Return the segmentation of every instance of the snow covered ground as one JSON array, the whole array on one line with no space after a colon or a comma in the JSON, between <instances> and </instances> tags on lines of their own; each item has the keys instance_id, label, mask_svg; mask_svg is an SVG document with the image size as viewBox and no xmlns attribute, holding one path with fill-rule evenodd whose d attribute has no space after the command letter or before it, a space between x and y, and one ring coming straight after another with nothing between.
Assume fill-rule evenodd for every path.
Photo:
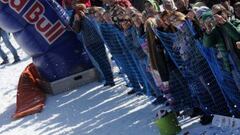
<instances>
[{"instance_id":1,"label":"snow covered ground","mask_svg":"<svg viewBox=\"0 0 240 135\"><path fill-rule=\"evenodd\" d=\"M19 48L13 39L11 40L17 48L22 60L20 63L13 65L8 65L0 68L0 135L159 135L158 129L154 123L156 111L157 112L161 106L156 107L151 105L150 101L151 100L144 96L136 97L138 96L127 96L126 93L128 90L124 85L124 83L121 78L116 78L117 85L112 88L104 88L100 83L93 83L75 90L54 96L49 95L47 99L45 108L41 113L35 114L12 122L11 117L15 110L16 96L18 80L21 73L28 64L31 63L31 59ZM185 119L181 121L184 129L180 134L183 135L229 135L231 134L229 130L222 130L211 125L207 126L202 126L198 123L198 119ZM10 60L13 61L12 57L9 53ZM4 50L8 51L5 47Z\"/></svg>"}]
</instances>

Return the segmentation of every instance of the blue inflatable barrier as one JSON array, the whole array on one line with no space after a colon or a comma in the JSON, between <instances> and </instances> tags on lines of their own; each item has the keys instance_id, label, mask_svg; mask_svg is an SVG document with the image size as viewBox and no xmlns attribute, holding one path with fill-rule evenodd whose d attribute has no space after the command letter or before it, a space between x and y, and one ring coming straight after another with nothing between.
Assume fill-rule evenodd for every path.
<instances>
[{"instance_id":1,"label":"blue inflatable barrier","mask_svg":"<svg viewBox=\"0 0 240 135\"><path fill-rule=\"evenodd\" d=\"M1 2L0 0L0 13L1 11L0 17L1 19L0 24L1 28L5 28L3 29L5 30L12 33L15 32L22 30L27 24L27 23L23 18L19 17L18 13L17 13L8 6L8 4L3 4L2 0Z\"/></svg>"},{"instance_id":2,"label":"blue inflatable barrier","mask_svg":"<svg viewBox=\"0 0 240 135\"><path fill-rule=\"evenodd\" d=\"M33 58L33 62L37 67L42 77L51 82L85 70L89 69L93 67L91 62L84 49L82 44L78 41L77 36L74 32L67 30L68 26L66 19L66 14L61 13L65 11L59 6L55 6L58 4L53 0L21 0L17 1L13 0L0 0L0 27L8 32L12 32L16 40L21 47L27 54Z\"/></svg>"},{"instance_id":3,"label":"blue inflatable barrier","mask_svg":"<svg viewBox=\"0 0 240 135\"><path fill-rule=\"evenodd\" d=\"M129 44L127 43L123 32L116 27L112 24L108 24L102 23L104 24L100 24L100 28L103 36L105 40L106 44L110 51L113 57L117 62L118 66L122 69L122 72L126 74L132 87L133 87L135 91L142 92L143 92L143 90L140 86L144 86L143 79L133 57L131 53L127 47L125 47Z\"/></svg>"}]
</instances>

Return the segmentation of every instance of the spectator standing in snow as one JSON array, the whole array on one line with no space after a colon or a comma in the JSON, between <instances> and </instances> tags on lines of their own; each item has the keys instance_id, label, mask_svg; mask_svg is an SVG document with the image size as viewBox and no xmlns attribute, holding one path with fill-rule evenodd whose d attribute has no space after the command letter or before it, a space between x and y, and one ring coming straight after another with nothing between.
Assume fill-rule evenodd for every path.
<instances>
[{"instance_id":1,"label":"spectator standing in snow","mask_svg":"<svg viewBox=\"0 0 240 135\"><path fill-rule=\"evenodd\" d=\"M87 51L91 58L92 57L94 61L98 65L95 67L99 67L100 70L103 75L106 82L105 82L104 86L114 86L115 84L113 78L113 74L111 68L111 66L109 62L104 44L105 44L104 40L103 39L96 23L93 19L86 16L84 12L75 9L76 12L74 16L74 20L73 27L76 32L80 34L78 35L83 38L80 39L82 40Z\"/></svg>"},{"instance_id":2,"label":"spectator standing in snow","mask_svg":"<svg viewBox=\"0 0 240 135\"><path fill-rule=\"evenodd\" d=\"M5 45L10 51L14 57L14 62L11 64L14 64L20 61L20 59L15 48L13 46L9 40L9 36L7 32L6 32L0 28L0 37L2 38L3 42ZM1 45L0 48L0 55L3 60L3 61L0 65L3 65L9 63L9 61L7 55L1 48Z\"/></svg>"}]
</instances>

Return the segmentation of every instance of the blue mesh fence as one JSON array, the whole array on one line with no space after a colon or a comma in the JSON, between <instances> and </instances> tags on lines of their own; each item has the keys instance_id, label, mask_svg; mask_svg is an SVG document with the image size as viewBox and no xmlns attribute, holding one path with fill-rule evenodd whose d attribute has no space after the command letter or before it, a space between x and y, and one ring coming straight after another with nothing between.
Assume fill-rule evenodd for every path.
<instances>
[{"instance_id":1,"label":"blue mesh fence","mask_svg":"<svg viewBox=\"0 0 240 135\"><path fill-rule=\"evenodd\" d=\"M149 94L152 89L156 90L156 89L160 91L160 88L156 88L156 84L152 84L154 81L151 74L146 71L146 67L148 66L148 62L147 57L144 53L141 47L141 43L142 43L146 40L144 36L140 38L136 33L134 28L129 29L125 34L118 29L115 25L109 24L101 24L100 26L102 34L109 49L113 57L116 61L124 73L126 73L129 79L129 80L133 87L139 89L139 83L147 89L147 94ZM173 104L172 106L175 111L183 110L192 107L192 99L187 85L187 81L183 77L177 69L170 66L170 81L169 79L170 88L168 92L173 100Z\"/></svg>"},{"instance_id":2,"label":"blue mesh fence","mask_svg":"<svg viewBox=\"0 0 240 135\"><path fill-rule=\"evenodd\" d=\"M170 72L169 76L169 87L165 94L169 95L170 100L172 109L176 110L174 111L179 111L193 107L192 106L192 99L189 90L188 90L186 81L182 76L175 66L170 66L172 65L168 63ZM146 67L149 63L148 62L148 56L145 54L141 45L144 41L146 41L145 36L139 37L137 34L136 30L133 26L131 29L129 29L126 35L126 39L129 44L129 46L131 46L132 53L134 54L136 60L139 61L139 66L142 74L151 89L155 89L154 91L156 92L162 90L161 88L157 88L157 87L152 85L156 85L153 80L152 75L147 71Z\"/></svg>"},{"instance_id":3,"label":"blue mesh fence","mask_svg":"<svg viewBox=\"0 0 240 135\"><path fill-rule=\"evenodd\" d=\"M132 27L126 31L125 34L126 43L128 43L125 46L127 50L129 50L132 57L135 63L136 64L142 78L143 78L144 84L146 90L146 94L149 95L151 95L151 91L158 91L154 89L158 89L153 81L153 79L149 72L147 70L147 56L143 50L141 46L142 41L141 40L139 36L138 36L135 28L133 27ZM159 90L160 92L160 89Z\"/></svg>"},{"instance_id":4,"label":"blue mesh fence","mask_svg":"<svg viewBox=\"0 0 240 135\"><path fill-rule=\"evenodd\" d=\"M188 28L188 21L186 21L179 30L175 33L168 33L160 31L155 29L156 34L160 39L165 49L174 63L180 71L185 79L187 80L188 86L191 91L192 95L198 99L199 105L206 113L213 114L228 114L228 109L225 100L220 88L217 83L215 78L210 69L206 60L201 54L196 46L196 41L194 36Z\"/></svg>"},{"instance_id":5,"label":"blue mesh fence","mask_svg":"<svg viewBox=\"0 0 240 135\"><path fill-rule=\"evenodd\" d=\"M104 43L104 40L101 33L100 33L98 25L94 20L88 17L85 17L82 22L81 25L81 32L82 40L87 51L91 58L92 56L95 61L96 62L93 62L99 70L100 69L101 72L104 77L106 84L112 84L113 82L113 74L111 68L110 62L109 62Z\"/></svg>"},{"instance_id":6,"label":"blue mesh fence","mask_svg":"<svg viewBox=\"0 0 240 135\"><path fill-rule=\"evenodd\" d=\"M240 79L239 73L240 73L237 66L236 61L233 60L231 54L229 54L229 58L231 62L233 68L233 72L229 72L225 70L223 62L217 56L219 52L218 53L217 49L211 48L205 48L201 40L196 40L196 46L207 61L215 77L218 84L221 89L230 110L231 114L236 115L234 116L239 117L240 115L240 93L238 88L237 85L239 82L239 77ZM191 31L194 36L195 33L194 28L191 23L188 23L188 27L190 31Z\"/></svg>"},{"instance_id":7,"label":"blue mesh fence","mask_svg":"<svg viewBox=\"0 0 240 135\"><path fill-rule=\"evenodd\" d=\"M175 66L170 66L169 69L170 71L169 76L170 74L169 81L169 91L170 95L173 99L173 104L171 105L175 111L179 111L191 108L194 106L194 100L191 95L190 91L188 87L187 82L186 80Z\"/></svg>"},{"instance_id":8,"label":"blue mesh fence","mask_svg":"<svg viewBox=\"0 0 240 135\"><path fill-rule=\"evenodd\" d=\"M177 69L171 68L170 73L170 89L169 91L176 104L176 108L184 108L187 106L191 106L192 98L190 97L189 88L192 96L197 99L200 107L206 112L210 114L228 114L228 107L231 113L238 117L239 97L239 92L236 84L239 84L239 71L237 66L234 62L233 57L229 56L231 62L234 69L232 74L224 71L222 63L216 56L216 50L203 47L202 43L194 38L194 32L190 22L186 21L179 31L175 33L168 33L156 30L154 30L156 34L159 38L169 56L174 63ZM132 28L125 32L120 31L114 24L100 24L101 33L115 61L122 71L124 73L128 76L128 79L135 90L143 92L143 87L149 96L152 89L157 89L149 81L151 77L146 71L147 61L147 56L145 56L141 47L144 37L140 37L135 33L135 29ZM185 98L178 98L180 97L187 97Z\"/></svg>"},{"instance_id":9,"label":"blue mesh fence","mask_svg":"<svg viewBox=\"0 0 240 135\"><path fill-rule=\"evenodd\" d=\"M100 24L100 28L103 36L105 40L106 44L110 51L114 59L115 59L122 70L128 77L129 81L130 82L132 86L136 91L143 92L142 87L143 85L144 87L144 81L135 60L127 46L126 40L123 32L121 32L118 28L111 24Z\"/></svg>"}]
</instances>

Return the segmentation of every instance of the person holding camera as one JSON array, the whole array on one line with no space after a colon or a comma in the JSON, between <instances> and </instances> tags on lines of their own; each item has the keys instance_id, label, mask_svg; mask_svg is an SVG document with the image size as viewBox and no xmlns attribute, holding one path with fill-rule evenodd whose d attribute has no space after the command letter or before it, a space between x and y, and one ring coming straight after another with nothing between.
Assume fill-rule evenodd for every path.
<instances>
[{"instance_id":1,"label":"person holding camera","mask_svg":"<svg viewBox=\"0 0 240 135\"><path fill-rule=\"evenodd\" d=\"M240 69L240 51L239 47L240 35L240 21L237 19L230 19L228 15L229 13L221 4L217 4L212 7L212 11L206 12L203 14L201 19L203 23L203 28L205 32L203 39L204 45L207 47L212 47L217 49L218 51L217 57L223 64L223 70L224 70L232 75L237 86L239 90L240 88L240 81L238 77L237 76Z\"/></svg>"}]
</instances>

